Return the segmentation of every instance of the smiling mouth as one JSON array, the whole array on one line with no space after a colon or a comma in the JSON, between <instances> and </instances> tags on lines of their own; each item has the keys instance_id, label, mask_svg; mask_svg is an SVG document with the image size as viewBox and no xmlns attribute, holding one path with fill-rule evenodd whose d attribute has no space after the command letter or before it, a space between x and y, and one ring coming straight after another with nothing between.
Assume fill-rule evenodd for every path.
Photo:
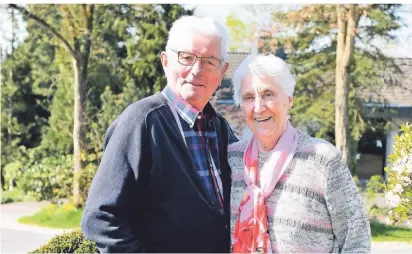
<instances>
[{"instance_id":1,"label":"smiling mouth","mask_svg":"<svg viewBox=\"0 0 412 254\"><path fill-rule=\"evenodd\" d=\"M186 83L193 85L191 86L200 87L204 87L204 85L192 83L193 82L188 82Z\"/></svg>"},{"instance_id":2,"label":"smiling mouth","mask_svg":"<svg viewBox=\"0 0 412 254\"><path fill-rule=\"evenodd\" d=\"M255 118L255 121L260 122L264 122L269 120L273 117L270 116L266 118Z\"/></svg>"}]
</instances>

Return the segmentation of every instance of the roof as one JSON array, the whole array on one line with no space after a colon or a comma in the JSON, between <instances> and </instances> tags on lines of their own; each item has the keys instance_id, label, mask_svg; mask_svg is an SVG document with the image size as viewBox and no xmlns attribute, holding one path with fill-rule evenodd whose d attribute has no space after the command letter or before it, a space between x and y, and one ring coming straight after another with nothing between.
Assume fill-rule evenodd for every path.
<instances>
[{"instance_id":1,"label":"roof","mask_svg":"<svg viewBox=\"0 0 412 254\"><path fill-rule=\"evenodd\" d=\"M395 63L399 66L400 72L396 72L391 69L384 77L384 86L378 90L372 88L359 91L359 94L364 98L365 102L365 106L381 106L393 108L399 108L412 107L412 58L398 58L400 59L395 59Z\"/></svg>"},{"instance_id":2,"label":"roof","mask_svg":"<svg viewBox=\"0 0 412 254\"><path fill-rule=\"evenodd\" d=\"M227 59L228 57L229 67L225 75L225 79L226 78L232 79L233 77L234 72L236 69L246 57L246 56L251 53L243 52L228 52Z\"/></svg>"},{"instance_id":3,"label":"roof","mask_svg":"<svg viewBox=\"0 0 412 254\"><path fill-rule=\"evenodd\" d=\"M211 98L211 102L216 111L222 114L229 123L236 136L241 137L242 135L242 131L246 125L238 106L234 105L232 97L233 91L232 80L234 72L241 63L246 57L250 53L242 52L228 52L227 58L229 63L229 67L225 74L224 78L221 85L217 90L215 94L216 95Z\"/></svg>"},{"instance_id":4,"label":"roof","mask_svg":"<svg viewBox=\"0 0 412 254\"><path fill-rule=\"evenodd\" d=\"M384 77L385 85L377 91L376 88L364 89L358 93L364 100L366 106L371 105L383 105L386 107L412 107L412 58L399 58L394 61L398 65L401 72L397 72L390 70L388 74ZM225 75L225 81L223 82L221 91L216 93L217 99L220 103L226 104L230 103L231 97L231 80L236 69L249 53L245 52L228 52L228 57L229 67Z\"/></svg>"}]
</instances>

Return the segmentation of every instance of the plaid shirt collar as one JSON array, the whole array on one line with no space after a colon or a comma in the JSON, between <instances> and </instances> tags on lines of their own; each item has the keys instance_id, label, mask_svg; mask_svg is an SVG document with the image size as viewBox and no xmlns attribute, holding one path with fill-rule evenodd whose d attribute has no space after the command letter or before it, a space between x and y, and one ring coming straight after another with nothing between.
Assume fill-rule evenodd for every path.
<instances>
[{"instance_id":1,"label":"plaid shirt collar","mask_svg":"<svg viewBox=\"0 0 412 254\"><path fill-rule=\"evenodd\" d=\"M212 122L215 118L217 114L209 102L204 106L203 112L201 112L184 100L179 96L168 86L163 89L162 93L166 98L176 109L179 115L189 124L192 129L195 124L196 119L206 118L208 123Z\"/></svg>"}]
</instances>

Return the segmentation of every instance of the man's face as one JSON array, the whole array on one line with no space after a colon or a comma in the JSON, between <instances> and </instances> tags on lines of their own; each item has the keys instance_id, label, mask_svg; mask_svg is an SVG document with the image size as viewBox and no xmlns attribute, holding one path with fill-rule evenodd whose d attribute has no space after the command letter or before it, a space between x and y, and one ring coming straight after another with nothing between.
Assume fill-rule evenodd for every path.
<instances>
[{"instance_id":1,"label":"man's face","mask_svg":"<svg viewBox=\"0 0 412 254\"><path fill-rule=\"evenodd\" d=\"M223 77L228 67L228 63L221 62L217 70L208 70L204 68L208 63L203 60L203 68L201 59L197 59L192 66L186 66L180 63L179 62L177 51L191 53L198 57L212 57L217 59L221 59L220 50L220 39L214 36L197 35L195 34L184 43L184 39L181 48L171 49L177 52L168 51L167 54L164 50L161 54L161 60L168 82L170 88L186 101L199 110L201 111L217 88ZM180 58L180 62L186 61L184 58Z\"/></svg>"}]
</instances>

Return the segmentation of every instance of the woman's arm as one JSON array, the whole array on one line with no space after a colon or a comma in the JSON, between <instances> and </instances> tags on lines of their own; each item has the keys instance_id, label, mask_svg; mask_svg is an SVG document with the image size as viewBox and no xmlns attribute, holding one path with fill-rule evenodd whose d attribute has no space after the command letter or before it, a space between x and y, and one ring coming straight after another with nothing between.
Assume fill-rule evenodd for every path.
<instances>
[{"instance_id":1,"label":"woman's arm","mask_svg":"<svg viewBox=\"0 0 412 254\"><path fill-rule=\"evenodd\" d=\"M359 192L348 168L337 151L336 150L336 155L331 159L327 165L326 171L327 175L325 185L326 183L326 193L325 197L327 205L331 218L333 230L339 244L339 252L350 253L370 253L371 247L371 234L369 221Z\"/></svg>"}]
</instances>

